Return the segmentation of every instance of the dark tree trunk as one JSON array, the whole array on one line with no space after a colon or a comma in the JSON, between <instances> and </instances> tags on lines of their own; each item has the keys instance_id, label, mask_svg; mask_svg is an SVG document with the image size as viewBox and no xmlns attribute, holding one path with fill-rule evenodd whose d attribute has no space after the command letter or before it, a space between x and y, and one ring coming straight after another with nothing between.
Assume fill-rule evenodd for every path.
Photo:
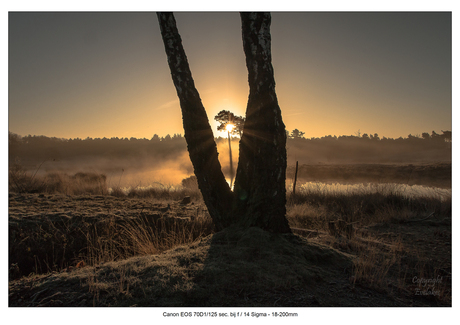
<instances>
[{"instance_id":1,"label":"dark tree trunk","mask_svg":"<svg viewBox=\"0 0 460 325\"><path fill-rule=\"evenodd\" d=\"M240 144L239 160L234 189L235 199L234 208L239 218L239 223L247 227L257 226L269 231L281 233L291 232L286 217L286 191L285 184L287 160L286 151L286 133L275 91L275 84L273 68L271 62L271 42L270 29L271 17L269 13L241 13L243 44L248 72L248 78L250 90L246 114L246 119Z\"/></svg>"},{"instance_id":2,"label":"dark tree trunk","mask_svg":"<svg viewBox=\"0 0 460 325\"><path fill-rule=\"evenodd\" d=\"M222 172L218 156L217 148L207 115L195 86L184 49L176 25L175 19L172 13L157 13L172 78L180 101L183 119L184 133L190 157L201 193L217 230L221 230L232 223L231 213L232 192Z\"/></svg>"},{"instance_id":3,"label":"dark tree trunk","mask_svg":"<svg viewBox=\"0 0 460 325\"><path fill-rule=\"evenodd\" d=\"M280 233L291 232L286 217L286 191L285 187L286 169L286 133L275 91L275 84L271 60L270 13L241 13L244 53L245 51L250 91L243 133L240 143L240 154L233 194L225 179L218 158L217 149L205 110L194 84L187 60L176 25L173 13L158 13L159 22L173 81L179 98L182 111L185 136L190 156L201 192L217 230L220 230L232 224L237 223L244 227L256 226L269 231Z\"/></svg>"}]
</instances>

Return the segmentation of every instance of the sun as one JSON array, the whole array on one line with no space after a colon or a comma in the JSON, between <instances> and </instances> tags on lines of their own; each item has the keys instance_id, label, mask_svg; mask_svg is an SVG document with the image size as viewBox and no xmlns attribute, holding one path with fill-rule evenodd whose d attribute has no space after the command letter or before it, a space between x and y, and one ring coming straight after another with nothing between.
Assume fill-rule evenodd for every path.
<instances>
[{"instance_id":1,"label":"sun","mask_svg":"<svg viewBox=\"0 0 460 325\"><path fill-rule=\"evenodd\" d=\"M235 127L235 125L230 123L229 122L226 126L226 130L229 132L233 132L232 131Z\"/></svg>"}]
</instances>

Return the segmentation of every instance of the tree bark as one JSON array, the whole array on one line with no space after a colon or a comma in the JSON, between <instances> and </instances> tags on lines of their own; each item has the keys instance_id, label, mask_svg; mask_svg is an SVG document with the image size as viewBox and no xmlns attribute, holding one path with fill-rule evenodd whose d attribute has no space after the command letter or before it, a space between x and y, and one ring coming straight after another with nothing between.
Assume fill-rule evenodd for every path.
<instances>
[{"instance_id":1,"label":"tree bark","mask_svg":"<svg viewBox=\"0 0 460 325\"><path fill-rule=\"evenodd\" d=\"M270 29L271 17L269 13L241 13L243 45L248 73L248 79L250 90L246 113L246 119L240 144L240 155L234 189L235 198L234 209L239 218L239 223L246 227L257 226L270 231L280 233L289 233L290 229L286 217L286 190L285 186L287 159L286 152L286 133L275 91L275 84L273 68L271 62L271 40Z\"/></svg>"},{"instance_id":2,"label":"tree bark","mask_svg":"<svg viewBox=\"0 0 460 325\"><path fill-rule=\"evenodd\" d=\"M183 119L184 133L190 157L201 193L217 231L229 226L233 221L231 215L231 205L233 194L222 172L218 156L217 148L207 115L198 92L195 86L181 39L176 26L176 22L172 13L157 13L162 36L173 81L180 103Z\"/></svg>"}]
</instances>

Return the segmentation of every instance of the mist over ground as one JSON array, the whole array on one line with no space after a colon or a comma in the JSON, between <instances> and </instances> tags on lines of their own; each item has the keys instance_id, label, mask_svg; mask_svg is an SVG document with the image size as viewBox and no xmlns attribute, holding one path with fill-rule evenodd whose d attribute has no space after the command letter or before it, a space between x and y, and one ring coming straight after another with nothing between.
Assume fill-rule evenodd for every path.
<instances>
[{"instance_id":1,"label":"mist over ground","mask_svg":"<svg viewBox=\"0 0 460 325\"><path fill-rule=\"evenodd\" d=\"M298 161L300 168L298 177L306 181L318 181L350 183L367 181L372 182L410 182L411 178L416 183L416 179L441 179L441 187L449 187L451 175L451 131L443 131L443 135L435 132L403 138L394 139L365 134L357 136L327 136L320 138L305 139L297 129L289 134L287 141L288 167L288 178L292 178L294 165ZM183 179L193 175L193 168L189 158L185 138L180 135L161 137L154 135L151 139L121 138L111 138L61 139L42 136L22 136L9 132L9 166L20 165L24 170L41 175L58 172L72 175L78 172L88 172L106 175L108 187L145 187L156 184L167 186L178 186ZM228 178L230 174L229 162L228 139L217 137L216 141L223 172ZM232 148L233 164L235 171L238 161L239 138L232 138ZM418 167L402 169L404 165L414 165ZM375 168L369 167L363 168L362 165L375 165ZM432 168L424 168L428 165L436 166ZM363 172L368 168L368 173Z\"/></svg>"}]
</instances>

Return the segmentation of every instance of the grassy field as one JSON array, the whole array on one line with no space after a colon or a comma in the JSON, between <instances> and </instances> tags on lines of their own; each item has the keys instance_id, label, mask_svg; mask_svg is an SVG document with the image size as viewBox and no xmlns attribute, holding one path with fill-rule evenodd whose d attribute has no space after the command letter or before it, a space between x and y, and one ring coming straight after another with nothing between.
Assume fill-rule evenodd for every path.
<instances>
[{"instance_id":1,"label":"grassy field","mask_svg":"<svg viewBox=\"0 0 460 325\"><path fill-rule=\"evenodd\" d=\"M451 306L452 222L451 195L448 189L422 188L397 184L371 185L356 184L352 185L309 183L298 185L295 196L288 195L287 215L293 235L274 235L256 228L227 230L214 234L212 223L198 189L157 185L147 188L109 189L100 175L85 174L36 176L17 169L10 170L9 219L9 306Z\"/></svg>"}]
</instances>

